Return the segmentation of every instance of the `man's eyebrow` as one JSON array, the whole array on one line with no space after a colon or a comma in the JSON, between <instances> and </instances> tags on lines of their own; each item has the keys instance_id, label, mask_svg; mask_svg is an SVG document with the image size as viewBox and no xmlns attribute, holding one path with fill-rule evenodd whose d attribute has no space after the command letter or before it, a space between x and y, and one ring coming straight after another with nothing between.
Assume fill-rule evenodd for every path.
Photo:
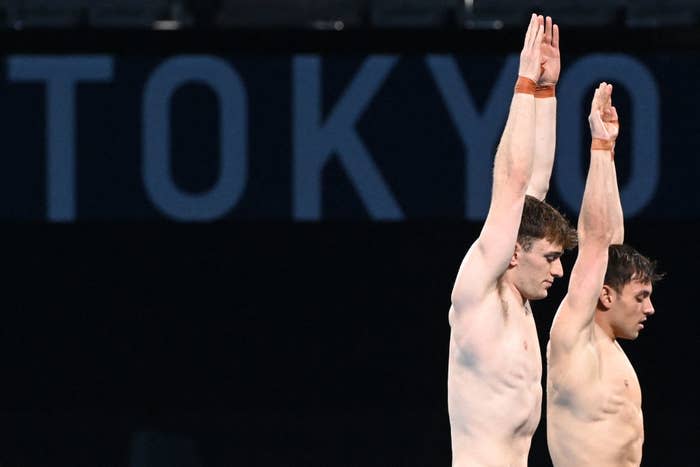
<instances>
[{"instance_id":1,"label":"man's eyebrow","mask_svg":"<svg viewBox=\"0 0 700 467\"><path fill-rule=\"evenodd\" d=\"M562 251L549 251L551 252L546 252L544 256L553 256L560 257L564 254L563 253Z\"/></svg>"}]
</instances>

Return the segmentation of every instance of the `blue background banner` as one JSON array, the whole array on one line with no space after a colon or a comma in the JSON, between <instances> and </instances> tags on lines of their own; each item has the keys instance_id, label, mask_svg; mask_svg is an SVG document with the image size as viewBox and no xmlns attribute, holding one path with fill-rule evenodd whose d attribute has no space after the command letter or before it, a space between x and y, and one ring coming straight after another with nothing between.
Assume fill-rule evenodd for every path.
<instances>
[{"instance_id":1,"label":"blue background banner","mask_svg":"<svg viewBox=\"0 0 700 467\"><path fill-rule=\"evenodd\" d=\"M386 50L347 52L342 36L314 52L308 49L311 37L303 34L297 51L287 35L277 37L292 44L269 54L231 34L229 51L223 52L220 44L208 53L198 49L179 54L166 48L158 55L147 43L140 54L135 50L106 53L86 47L87 53L28 52L22 48L5 56L0 117L7 169L2 172L2 188L13 201L0 206L0 217L10 220L80 221L85 220L176 220L180 221L364 219L394 221L445 218L478 221L484 218L490 194L490 167L508 109L517 67L517 43L505 54L505 45L449 51L439 42L433 52L405 44L403 52L393 45ZM694 185L697 163L698 90L688 78L700 70L700 55L681 49L670 54L664 42L649 50L584 51L579 44L571 54L564 49L564 67L559 86L558 152L550 200L571 215L578 210L584 181L588 143L587 108L593 86L602 79L616 84L616 100L622 120L622 135L617 152L623 202L627 218L690 220L700 215L700 205ZM565 38L574 43L585 39L576 33ZM108 49L114 36L104 35L101 40ZM481 34L475 38L492 40L500 36ZM458 40L473 42L467 33Z\"/></svg>"}]
</instances>

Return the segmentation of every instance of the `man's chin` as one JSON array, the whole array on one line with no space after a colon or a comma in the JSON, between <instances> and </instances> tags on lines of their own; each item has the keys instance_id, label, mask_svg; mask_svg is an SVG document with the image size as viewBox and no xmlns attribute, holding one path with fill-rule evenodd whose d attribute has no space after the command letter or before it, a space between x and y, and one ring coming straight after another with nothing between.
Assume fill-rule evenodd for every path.
<instances>
[{"instance_id":1,"label":"man's chin","mask_svg":"<svg viewBox=\"0 0 700 467\"><path fill-rule=\"evenodd\" d=\"M529 301L534 301L541 300L548 297L548 291L546 290L541 290L539 294L528 298Z\"/></svg>"},{"instance_id":2,"label":"man's chin","mask_svg":"<svg viewBox=\"0 0 700 467\"><path fill-rule=\"evenodd\" d=\"M623 334L625 335L618 335L614 336L618 339L629 340L636 340L639 336L640 333L637 331L632 331L634 332Z\"/></svg>"}]
</instances>

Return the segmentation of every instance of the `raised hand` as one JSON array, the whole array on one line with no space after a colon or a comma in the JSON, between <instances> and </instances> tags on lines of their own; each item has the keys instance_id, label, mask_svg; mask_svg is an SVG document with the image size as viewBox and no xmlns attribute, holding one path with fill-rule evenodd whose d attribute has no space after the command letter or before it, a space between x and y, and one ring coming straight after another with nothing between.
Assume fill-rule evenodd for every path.
<instances>
[{"instance_id":1,"label":"raised hand","mask_svg":"<svg viewBox=\"0 0 700 467\"><path fill-rule=\"evenodd\" d=\"M552 18L547 16L545 21L544 34L544 39L541 45L541 56L542 72L537 84L540 86L553 86L557 84L559 78L561 67L559 44L559 29L557 25L553 23Z\"/></svg>"},{"instance_id":2,"label":"raised hand","mask_svg":"<svg viewBox=\"0 0 700 467\"><path fill-rule=\"evenodd\" d=\"M592 138L614 142L619 133L619 127L618 116L615 108L612 104L611 96L613 88L611 84L602 82L595 91L591 106L591 111L588 118L591 131Z\"/></svg>"},{"instance_id":3,"label":"raised hand","mask_svg":"<svg viewBox=\"0 0 700 467\"><path fill-rule=\"evenodd\" d=\"M619 134L619 122L617 113L616 109L612 104L611 99L609 99L607 107L604 109L602 117L603 123L608 133L611 137L614 142ZM608 85L611 87L611 93L612 91L612 85Z\"/></svg>"},{"instance_id":4,"label":"raised hand","mask_svg":"<svg viewBox=\"0 0 700 467\"><path fill-rule=\"evenodd\" d=\"M542 73L542 44L544 40L544 17L533 14L527 30L522 51L520 57L519 75L530 79L536 83L538 82Z\"/></svg>"}]
</instances>

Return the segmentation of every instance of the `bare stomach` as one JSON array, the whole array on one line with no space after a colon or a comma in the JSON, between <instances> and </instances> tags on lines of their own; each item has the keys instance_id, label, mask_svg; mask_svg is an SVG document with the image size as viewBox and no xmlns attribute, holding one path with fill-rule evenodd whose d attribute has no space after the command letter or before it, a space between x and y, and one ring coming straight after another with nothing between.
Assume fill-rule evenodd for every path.
<instances>
[{"instance_id":1,"label":"bare stomach","mask_svg":"<svg viewBox=\"0 0 700 467\"><path fill-rule=\"evenodd\" d=\"M467 370L463 367L451 368L448 383L448 401L450 417L453 460L453 466L502 466L515 467L526 466L531 440L539 422L541 414L542 390L540 381L530 374L526 379L510 374L506 371L491 376L483 374L478 375Z\"/></svg>"},{"instance_id":2,"label":"bare stomach","mask_svg":"<svg viewBox=\"0 0 700 467\"><path fill-rule=\"evenodd\" d=\"M528 455L531 437L514 437L511 442L499 440L482 435L471 436L453 432L452 439L453 467L527 467Z\"/></svg>"},{"instance_id":3,"label":"bare stomach","mask_svg":"<svg viewBox=\"0 0 700 467\"><path fill-rule=\"evenodd\" d=\"M636 467L641 464L643 437L641 414L637 415L638 409L634 407L628 407L623 410L630 412L626 418L617 413L597 420L580 419L563 408L550 408L548 415L548 444L554 467Z\"/></svg>"},{"instance_id":4,"label":"bare stomach","mask_svg":"<svg viewBox=\"0 0 700 467\"><path fill-rule=\"evenodd\" d=\"M508 307L502 307L503 299L494 304L482 305L488 309L505 313L510 309L509 319L498 334L493 336L481 332L478 321L463 323L460 329L453 319L448 374L448 406L450 419L453 460L453 466L478 467L526 467L532 437L540 421L542 401L542 362L535 323L528 308L512 301Z\"/></svg>"}]
</instances>

